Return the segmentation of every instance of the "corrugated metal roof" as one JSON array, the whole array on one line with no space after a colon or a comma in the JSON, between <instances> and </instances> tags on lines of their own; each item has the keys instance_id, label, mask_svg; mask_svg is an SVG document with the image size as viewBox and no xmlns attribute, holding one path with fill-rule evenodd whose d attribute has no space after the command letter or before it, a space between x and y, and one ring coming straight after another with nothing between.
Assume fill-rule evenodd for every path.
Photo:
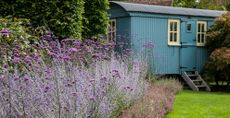
<instances>
[{"instance_id":1,"label":"corrugated metal roof","mask_svg":"<svg viewBox=\"0 0 230 118\"><path fill-rule=\"evenodd\" d=\"M220 16L224 13L225 13L224 11L210 10L199 9L187 8L174 7L164 6L150 5L142 4L130 3L124 2L112 1L109 3L113 3L116 4L120 6L125 10L128 12L141 12L150 13L165 14L180 15L191 16L195 16L212 17L216 17Z\"/></svg>"}]
</instances>

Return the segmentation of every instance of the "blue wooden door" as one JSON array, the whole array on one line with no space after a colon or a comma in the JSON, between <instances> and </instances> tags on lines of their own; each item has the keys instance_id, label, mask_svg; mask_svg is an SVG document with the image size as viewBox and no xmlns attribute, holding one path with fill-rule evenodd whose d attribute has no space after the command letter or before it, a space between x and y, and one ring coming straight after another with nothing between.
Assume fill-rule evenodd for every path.
<instances>
[{"instance_id":1,"label":"blue wooden door","mask_svg":"<svg viewBox=\"0 0 230 118\"><path fill-rule=\"evenodd\" d=\"M181 72L186 71L195 71L196 69L196 24L195 20L189 19L182 19L181 22L181 35L180 39L181 43L180 54L180 70Z\"/></svg>"}]
</instances>

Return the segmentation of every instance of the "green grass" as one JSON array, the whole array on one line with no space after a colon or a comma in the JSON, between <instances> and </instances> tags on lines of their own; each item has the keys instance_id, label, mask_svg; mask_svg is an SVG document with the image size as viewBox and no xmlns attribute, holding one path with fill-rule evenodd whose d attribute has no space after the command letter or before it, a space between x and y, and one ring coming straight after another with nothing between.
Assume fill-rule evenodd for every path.
<instances>
[{"instance_id":1,"label":"green grass","mask_svg":"<svg viewBox=\"0 0 230 118\"><path fill-rule=\"evenodd\" d=\"M184 91L182 92L176 96L176 101L175 99L174 106L172 112L168 114L166 118L230 118L230 94L226 93L218 93L202 92Z\"/></svg>"}]
</instances>

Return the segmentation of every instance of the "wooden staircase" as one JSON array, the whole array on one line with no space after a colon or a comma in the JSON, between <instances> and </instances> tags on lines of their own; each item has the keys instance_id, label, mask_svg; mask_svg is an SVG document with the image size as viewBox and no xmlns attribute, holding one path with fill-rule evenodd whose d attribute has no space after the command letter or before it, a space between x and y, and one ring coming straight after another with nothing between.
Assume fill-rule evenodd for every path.
<instances>
[{"instance_id":1,"label":"wooden staircase","mask_svg":"<svg viewBox=\"0 0 230 118\"><path fill-rule=\"evenodd\" d=\"M182 77L189 86L193 91L199 91L203 90L207 91L211 91L211 90L207 83L201 78L200 74L196 71L186 71L182 72Z\"/></svg>"}]
</instances>

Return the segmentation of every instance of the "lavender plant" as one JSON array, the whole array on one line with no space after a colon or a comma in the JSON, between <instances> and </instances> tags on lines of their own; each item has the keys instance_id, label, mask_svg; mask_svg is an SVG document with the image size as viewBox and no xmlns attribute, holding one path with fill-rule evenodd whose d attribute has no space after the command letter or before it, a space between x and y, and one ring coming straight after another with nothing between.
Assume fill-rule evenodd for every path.
<instances>
[{"instance_id":1,"label":"lavender plant","mask_svg":"<svg viewBox=\"0 0 230 118\"><path fill-rule=\"evenodd\" d=\"M89 117L112 117L118 110L121 106L117 103L123 103L123 105L127 105L142 96L143 91L146 87L144 79L146 72L146 65L144 62L137 60L127 62L126 59L117 58L113 51L114 44L102 44L89 40L85 40L84 42L74 39L65 39L60 42L56 40L52 37L52 33L48 32L47 34L40 37L39 45L29 45L34 49L33 51L29 50L22 51L20 46L14 46L9 50L1 51L2 56L8 51L10 52L10 54L7 63L3 62L1 64L0 81L0 117L37 117L52 118L57 117L61 118L66 117L88 118ZM0 35L5 35L3 31ZM3 37L7 39L8 37Z\"/></svg>"}]
</instances>

